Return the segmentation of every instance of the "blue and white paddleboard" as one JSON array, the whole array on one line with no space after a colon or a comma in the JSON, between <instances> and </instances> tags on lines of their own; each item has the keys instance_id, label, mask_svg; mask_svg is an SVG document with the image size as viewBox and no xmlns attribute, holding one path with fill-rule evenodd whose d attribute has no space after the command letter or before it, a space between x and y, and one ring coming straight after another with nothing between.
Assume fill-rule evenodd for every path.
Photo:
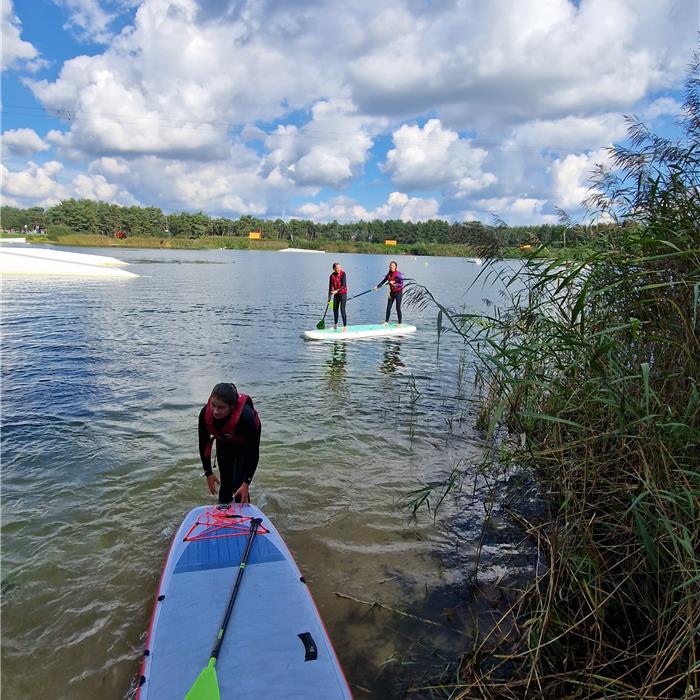
<instances>
[{"instance_id":1,"label":"blue and white paddleboard","mask_svg":"<svg viewBox=\"0 0 700 700\"><path fill-rule=\"evenodd\" d=\"M263 519L257 531L216 663L216 671L221 699L351 699L352 695L307 585L286 545L268 518L256 506L235 504L228 506L204 506L193 509L185 518L172 543L158 589L145 651L137 700L182 700L207 664L235 582L249 535L251 518Z\"/></svg>"},{"instance_id":2,"label":"blue and white paddleboard","mask_svg":"<svg viewBox=\"0 0 700 700\"><path fill-rule=\"evenodd\" d=\"M341 325L335 331L332 327L321 330L314 329L304 332L304 338L311 340L340 341L376 337L399 336L413 333L417 330L415 326L408 324L402 324L390 323L388 324L349 325L344 331Z\"/></svg>"}]
</instances>

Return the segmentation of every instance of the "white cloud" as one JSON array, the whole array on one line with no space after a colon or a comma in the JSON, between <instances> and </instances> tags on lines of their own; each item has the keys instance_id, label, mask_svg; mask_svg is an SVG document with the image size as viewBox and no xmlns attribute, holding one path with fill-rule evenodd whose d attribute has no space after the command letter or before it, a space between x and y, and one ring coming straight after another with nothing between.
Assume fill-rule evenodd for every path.
<instances>
[{"instance_id":1,"label":"white cloud","mask_svg":"<svg viewBox=\"0 0 700 700\"><path fill-rule=\"evenodd\" d=\"M478 200L473 202L476 211L469 212L469 218L475 218L488 221L494 217L498 217L508 225L527 225L545 223L556 223L558 219L556 215L543 213L543 209L547 203L547 200L521 196L519 197L501 197Z\"/></svg>"},{"instance_id":2,"label":"white cloud","mask_svg":"<svg viewBox=\"0 0 700 700\"><path fill-rule=\"evenodd\" d=\"M367 131L377 131L378 120L363 119L354 115L354 106L346 100L340 99L332 101L320 101L313 106L310 119L303 127L281 126L264 141L269 153L262 164L261 171L266 176L273 173L298 185L315 187L322 186L340 187L357 173L365 163L373 141Z\"/></svg>"},{"instance_id":3,"label":"white cloud","mask_svg":"<svg viewBox=\"0 0 700 700\"><path fill-rule=\"evenodd\" d=\"M101 55L76 57L65 63L56 81L30 81L30 88L45 107L72 111L71 144L89 154L146 153L207 158L224 149L229 129L239 123L278 118L289 111L306 106L317 96L328 93L316 49L326 41L307 33L291 40L264 12L264 4L251 5L238 19L218 22L201 22L198 4L192 0L145 0L136 13L134 29L122 31ZM295 46L297 39L302 45L299 52ZM313 48L303 46L311 41Z\"/></svg>"},{"instance_id":4,"label":"white cloud","mask_svg":"<svg viewBox=\"0 0 700 700\"><path fill-rule=\"evenodd\" d=\"M29 161L25 169L17 171L11 171L3 165L2 170L2 193L21 200L25 200L41 206L50 206L69 196L69 191L61 184L57 182L55 178L63 169L62 164L56 161L50 161L41 165Z\"/></svg>"},{"instance_id":5,"label":"white cloud","mask_svg":"<svg viewBox=\"0 0 700 700\"><path fill-rule=\"evenodd\" d=\"M399 219L403 221L422 221L438 217L438 203L436 199L409 198L405 193L394 192L389 195L387 202L373 210L368 210L349 197L337 197L323 203L308 203L298 207L298 214L315 221L326 222L336 220L341 223L351 222L360 220L389 219Z\"/></svg>"},{"instance_id":6,"label":"white cloud","mask_svg":"<svg viewBox=\"0 0 700 700\"><path fill-rule=\"evenodd\" d=\"M387 219L399 219L405 221L421 221L436 218L438 213L439 207L438 201L434 198L428 198L408 197L406 194L398 192L392 192L389 197L387 202L376 210L372 218Z\"/></svg>"},{"instance_id":7,"label":"white cloud","mask_svg":"<svg viewBox=\"0 0 700 700\"><path fill-rule=\"evenodd\" d=\"M91 173L122 176L129 173L129 167L126 161L122 158L104 157L91 162L89 166L89 170Z\"/></svg>"},{"instance_id":8,"label":"white cloud","mask_svg":"<svg viewBox=\"0 0 700 700\"><path fill-rule=\"evenodd\" d=\"M167 211L191 211L202 210L213 215L237 216L244 214L264 215L268 210L278 212L281 205L292 192L307 192L293 188L288 181L281 181L272 177L262 177L259 172L259 159L253 152L238 146L227 151L222 158L208 162L178 160L147 156L129 159L103 158L93 162L91 169L94 174L104 174L108 181L119 185L122 190L132 193L139 201L149 204L156 203Z\"/></svg>"},{"instance_id":9,"label":"white cloud","mask_svg":"<svg viewBox=\"0 0 700 700\"><path fill-rule=\"evenodd\" d=\"M677 117L681 115L682 111L682 106L680 102L670 97L663 97L655 100L644 110L644 118L648 120L652 120L660 116L673 116Z\"/></svg>"},{"instance_id":10,"label":"white cloud","mask_svg":"<svg viewBox=\"0 0 700 700\"><path fill-rule=\"evenodd\" d=\"M68 19L63 28L73 30L80 39L92 41L98 43L105 43L112 38L112 33L109 29L110 23L115 19L115 15L108 12L103 9L99 0L53 0L67 11Z\"/></svg>"},{"instance_id":11,"label":"white cloud","mask_svg":"<svg viewBox=\"0 0 700 700\"><path fill-rule=\"evenodd\" d=\"M569 116L555 120L534 120L513 129L511 136L504 141L503 147L507 149L511 147L532 149L534 151L546 150L551 151L576 151L594 149L609 145L625 136L627 127L624 116L618 113L605 113L589 117Z\"/></svg>"},{"instance_id":12,"label":"white cloud","mask_svg":"<svg viewBox=\"0 0 700 700\"><path fill-rule=\"evenodd\" d=\"M138 203L132 195L124 190L120 190L118 186L108 181L103 175L99 174L90 176L81 174L74 179L73 184L74 192L77 199L89 199L125 205L134 205Z\"/></svg>"},{"instance_id":13,"label":"white cloud","mask_svg":"<svg viewBox=\"0 0 700 700\"><path fill-rule=\"evenodd\" d=\"M579 208L584 200L588 195L590 186L589 179L597 164L606 165L609 161L609 157L605 149L586 154L570 154L561 159L555 160L552 166L553 187L557 205L564 210Z\"/></svg>"},{"instance_id":14,"label":"white cloud","mask_svg":"<svg viewBox=\"0 0 700 700\"><path fill-rule=\"evenodd\" d=\"M309 216L331 218L453 218L464 212L488 219L492 210L508 221L549 221L555 204L577 206L593 152L625 135L622 114L639 113L648 118L673 114L679 102L664 93L677 89L696 41L696 0L530 0L526 2L465 0L429 4L407 0L308 1L281 3L223 0L55 0L66 12L69 26L96 42L124 23L101 52L69 59L51 79L26 81L43 107L66 115L63 127L44 136L48 158L67 164L61 177L66 193L93 192L163 207L226 214L286 215L297 201L319 200L324 187L346 192L369 190L378 179L383 192L389 177L395 191L383 205L369 211L362 202L340 197L305 206ZM38 51L19 38L21 28L10 1L3 2L3 37L18 66L37 61Z\"/></svg>"},{"instance_id":15,"label":"white cloud","mask_svg":"<svg viewBox=\"0 0 700 700\"><path fill-rule=\"evenodd\" d=\"M404 114L437 110L443 124L461 127L500 128L504 121L518 121L536 118L558 118L570 113L624 110L651 90L673 85L696 44L698 8L694 0L679 0L672 4L646 0L582 0L578 8L569 0L531 0L527 2L459 0L449 4L436 4L419 16L417 11L412 31L395 35L351 62L348 73L353 98L361 108L374 113Z\"/></svg>"},{"instance_id":16,"label":"white cloud","mask_svg":"<svg viewBox=\"0 0 700 700\"><path fill-rule=\"evenodd\" d=\"M384 170L390 173L395 184L407 189L423 189L450 186L458 191L460 196L483 188L496 182L496 178L492 173L482 172L482 165L488 152L480 148L473 148L468 140L461 139L456 132L444 129L439 119L430 119L424 127L404 125L392 134L395 147L388 152Z\"/></svg>"},{"instance_id":17,"label":"white cloud","mask_svg":"<svg viewBox=\"0 0 700 700\"><path fill-rule=\"evenodd\" d=\"M2 148L10 153L22 155L35 153L47 150L50 148L49 144L42 140L34 130L26 128L9 130L2 133Z\"/></svg>"},{"instance_id":18,"label":"white cloud","mask_svg":"<svg viewBox=\"0 0 700 700\"><path fill-rule=\"evenodd\" d=\"M1 21L2 59L2 71L21 67L34 70L44 63L37 62L39 51L30 43L21 39L21 23L14 13L13 0L4 0L0 3Z\"/></svg>"}]
</instances>

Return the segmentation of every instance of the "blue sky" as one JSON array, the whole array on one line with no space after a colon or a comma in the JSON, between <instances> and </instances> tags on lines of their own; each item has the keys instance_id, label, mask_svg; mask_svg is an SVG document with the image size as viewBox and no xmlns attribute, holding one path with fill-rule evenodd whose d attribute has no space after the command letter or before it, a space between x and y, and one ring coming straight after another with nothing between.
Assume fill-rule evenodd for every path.
<instances>
[{"instance_id":1,"label":"blue sky","mask_svg":"<svg viewBox=\"0 0 700 700\"><path fill-rule=\"evenodd\" d=\"M593 167L607 162L607 147L625 139L625 115L637 115L659 132L672 136L682 100L683 81L698 40L698 0L386 0L2 0L2 201L6 205L47 207L70 197L161 207L165 212L201 210L211 215L350 221L375 218L474 220L491 221L495 214L511 225L556 222L558 207L579 218Z\"/></svg>"}]
</instances>

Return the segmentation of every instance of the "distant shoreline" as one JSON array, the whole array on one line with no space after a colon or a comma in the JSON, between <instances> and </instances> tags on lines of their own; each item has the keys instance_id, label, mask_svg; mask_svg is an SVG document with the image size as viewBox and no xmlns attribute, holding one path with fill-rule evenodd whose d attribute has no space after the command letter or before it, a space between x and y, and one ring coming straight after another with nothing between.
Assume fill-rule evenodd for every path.
<instances>
[{"instance_id":1,"label":"distant shoreline","mask_svg":"<svg viewBox=\"0 0 700 700\"><path fill-rule=\"evenodd\" d=\"M61 246L123 248L212 250L211 249L280 251L292 247L311 252L320 252L344 254L372 254L390 256L409 256L482 258L484 253L477 248L464 244L449 244L422 242L389 246L382 243L324 240L317 241L276 239L258 240L241 237L208 237L192 238L131 236L123 239L91 234L74 233L55 237L41 236L27 236L27 243L34 244L44 243ZM577 259L583 256L587 249L579 247L575 248L555 248L541 251L545 257L568 259ZM533 251L521 248L503 247L496 257L504 259L524 259Z\"/></svg>"}]
</instances>

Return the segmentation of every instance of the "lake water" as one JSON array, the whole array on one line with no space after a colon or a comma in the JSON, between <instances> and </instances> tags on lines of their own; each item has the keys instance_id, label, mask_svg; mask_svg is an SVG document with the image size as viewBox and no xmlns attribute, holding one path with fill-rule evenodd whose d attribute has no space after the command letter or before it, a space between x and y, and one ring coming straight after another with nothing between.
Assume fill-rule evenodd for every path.
<instances>
[{"instance_id":1,"label":"lake water","mask_svg":"<svg viewBox=\"0 0 700 700\"><path fill-rule=\"evenodd\" d=\"M475 406L468 363L461 370L462 345L443 341L437 353L436 310L404 308L404 320L419 327L414 336L333 344L304 342L300 332L315 326L323 312L332 261L342 260L352 296L375 285L387 271L389 256L327 255L239 251L122 250L115 253L140 277L129 280L4 279L2 291L2 682L6 698L127 698L133 694L156 587L170 540L188 509L209 501L197 451L197 415L215 382L231 381L253 397L263 424L260 465L251 490L252 498L274 521L306 577L356 697L390 697L421 676L420 669L464 648L480 604L470 600L466 580L479 536L483 506L478 498L446 503L436 519L425 510L414 521L398 503L410 491L447 475L455 466L469 470L479 462L481 436L472 429ZM400 269L450 305L479 307L497 292L479 284L467 291L481 269L467 259L400 257ZM350 324L383 321L385 290L348 302ZM512 542L484 547L482 576L496 578L519 551ZM336 593L385 605L445 624L438 627L338 597Z\"/></svg>"}]
</instances>

